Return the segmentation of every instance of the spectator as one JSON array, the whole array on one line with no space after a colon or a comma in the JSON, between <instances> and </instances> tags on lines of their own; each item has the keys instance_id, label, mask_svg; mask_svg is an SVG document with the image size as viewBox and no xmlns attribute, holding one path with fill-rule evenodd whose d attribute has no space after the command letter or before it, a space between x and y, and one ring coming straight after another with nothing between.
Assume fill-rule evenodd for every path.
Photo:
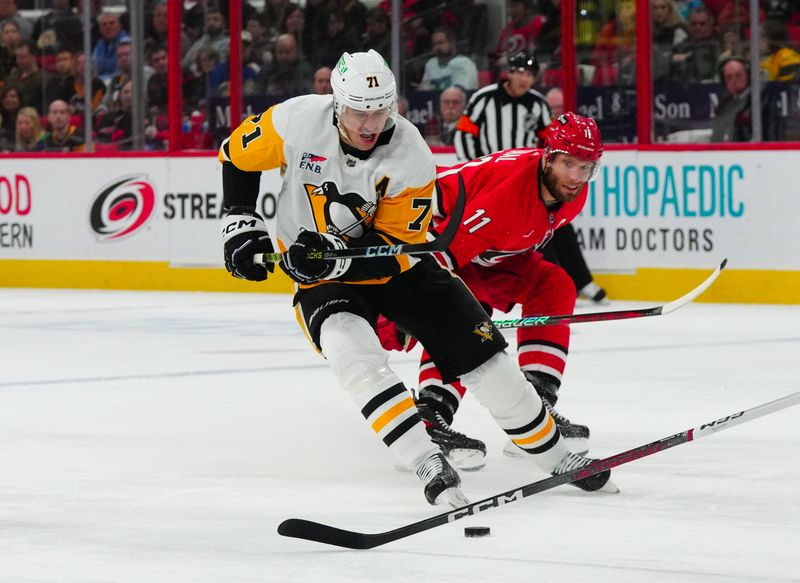
<instances>
[{"instance_id":1,"label":"spectator","mask_svg":"<svg viewBox=\"0 0 800 583\"><path fill-rule=\"evenodd\" d=\"M21 34L24 39L28 39L32 36L33 27L32 23L25 18L18 11L18 4L17 0L0 0L0 29L7 21L15 21L18 23Z\"/></svg>"},{"instance_id":2,"label":"spectator","mask_svg":"<svg viewBox=\"0 0 800 583\"><path fill-rule=\"evenodd\" d=\"M761 51L766 57L761 62L761 68L768 81L793 81L800 80L800 53L790 45L785 25L781 22L776 20L766 20L761 27Z\"/></svg>"},{"instance_id":3,"label":"spectator","mask_svg":"<svg viewBox=\"0 0 800 583\"><path fill-rule=\"evenodd\" d=\"M147 107L150 115L154 117L167 112L168 100L168 54L166 48L162 46L153 49L150 54L150 63L154 70L154 74L150 78L147 84Z\"/></svg>"},{"instance_id":4,"label":"spectator","mask_svg":"<svg viewBox=\"0 0 800 583\"><path fill-rule=\"evenodd\" d=\"M127 150L131 149L133 132L132 127L132 104L133 100L132 81L128 81L123 84L117 98L111 104L109 111L101 113L98 117L96 127L98 141L102 143L110 143L118 145L120 149Z\"/></svg>"},{"instance_id":5,"label":"spectator","mask_svg":"<svg viewBox=\"0 0 800 583\"><path fill-rule=\"evenodd\" d=\"M39 61L40 66L44 72L47 80L54 72L55 62L55 58L58 46L54 30L48 29L41 34L37 41L40 56Z\"/></svg>"},{"instance_id":6,"label":"spectator","mask_svg":"<svg viewBox=\"0 0 800 583\"><path fill-rule=\"evenodd\" d=\"M63 48L56 53L54 70L49 80L47 88L47 102L48 106L53 100L59 99L69 102L74 92L74 78L73 73L75 65L75 57L70 50Z\"/></svg>"},{"instance_id":7,"label":"spectator","mask_svg":"<svg viewBox=\"0 0 800 583\"><path fill-rule=\"evenodd\" d=\"M271 51L274 43L267 37L268 29L264 22L263 16L256 14L248 19L246 23L246 30L250 33L252 41L252 53L254 61L261 67L271 62L272 58Z\"/></svg>"},{"instance_id":8,"label":"spectator","mask_svg":"<svg viewBox=\"0 0 800 583\"><path fill-rule=\"evenodd\" d=\"M22 41L22 37L18 21L11 20L4 23L0 29L0 87L16 66L15 49Z\"/></svg>"},{"instance_id":9,"label":"spectator","mask_svg":"<svg viewBox=\"0 0 800 583\"><path fill-rule=\"evenodd\" d=\"M426 140L432 146L453 146L456 129L459 120L463 114L467 101L467 96L463 89L456 85L442 91L439 97L440 122L438 134L434 136L428 136Z\"/></svg>"},{"instance_id":10,"label":"spectator","mask_svg":"<svg viewBox=\"0 0 800 583\"><path fill-rule=\"evenodd\" d=\"M736 27L742 29L748 28L750 19L749 2L742 0L727 0L720 9L716 16L716 22L721 27ZM761 11L759 21L763 20L763 11Z\"/></svg>"},{"instance_id":11,"label":"spectator","mask_svg":"<svg viewBox=\"0 0 800 583\"><path fill-rule=\"evenodd\" d=\"M43 102L45 98L45 77L37 62L38 48L35 42L31 40L27 40L20 43L15 50L15 56L17 68L6 78L6 86L18 88L21 103L23 107L28 106L33 107L40 111L44 111Z\"/></svg>"},{"instance_id":12,"label":"spectator","mask_svg":"<svg viewBox=\"0 0 800 583\"><path fill-rule=\"evenodd\" d=\"M73 90L70 96L69 102L76 114L82 117L84 113L84 97L85 93L84 80L85 58L83 53L78 53L75 59L75 66L72 78L72 84ZM91 94L91 99L92 113L97 112L101 104L106 93L106 87L102 80L98 77L92 75Z\"/></svg>"},{"instance_id":13,"label":"spectator","mask_svg":"<svg viewBox=\"0 0 800 583\"><path fill-rule=\"evenodd\" d=\"M726 93L721 102L713 123L711 142L749 141L752 136L751 93L748 68L744 61L738 58L732 58L721 64L721 74Z\"/></svg>"},{"instance_id":14,"label":"spectator","mask_svg":"<svg viewBox=\"0 0 800 583\"><path fill-rule=\"evenodd\" d=\"M670 75L670 66L673 48L687 38L686 25L676 9L673 0L653 0L651 5L652 15L653 62L652 71L653 82L668 80Z\"/></svg>"},{"instance_id":15,"label":"spectator","mask_svg":"<svg viewBox=\"0 0 800 583\"><path fill-rule=\"evenodd\" d=\"M267 25L267 37L274 42L281 33L280 30L281 24L284 20L285 14L293 4L288 0L267 0L263 11L266 27Z\"/></svg>"},{"instance_id":16,"label":"spectator","mask_svg":"<svg viewBox=\"0 0 800 583\"><path fill-rule=\"evenodd\" d=\"M216 87L213 83L212 74L221 61L218 53L213 48L206 46L200 48L195 54L196 63L188 69L183 85L184 106L193 109L202 109L207 103L207 99L213 95Z\"/></svg>"},{"instance_id":17,"label":"spectator","mask_svg":"<svg viewBox=\"0 0 800 583\"><path fill-rule=\"evenodd\" d=\"M59 48L66 48L72 51L80 51L82 44L82 25L79 18L72 9L70 0L51 0L52 9L41 16L34 25L32 34L33 38L38 38L44 30L54 30Z\"/></svg>"},{"instance_id":18,"label":"spectator","mask_svg":"<svg viewBox=\"0 0 800 583\"><path fill-rule=\"evenodd\" d=\"M440 27L434 30L432 37L433 56L426 63L421 82L418 88L422 90L436 90L441 91L452 86L458 86L466 90L474 90L478 88L478 72L475 63L468 57L457 54L456 40L454 31L447 27Z\"/></svg>"},{"instance_id":19,"label":"spectator","mask_svg":"<svg viewBox=\"0 0 800 583\"><path fill-rule=\"evenodd\" d=\"M130 37L121 27L119 15L111 12L103 12L97 17L101 37L95 46L92 54L92 58L98 77L104 81L106 81L119 72L116 54L118 44L124 41L130 41Z\"/></svg>"},{"instance_id":20,"label":"spectator","mask_svg":"<svg viewBox=\"0 0 800 583\"><path fill-rule=\"evenodd\" d=\"M116 49L116 60L118 72L113 76L108 83L108 89L103 101L103 108L109 109L112 102L116 101L124 84L132 78L132 72L131 68L132 62L132 47L131 40L127 39L118 43Z\"/></svg>"},{"instance_id":21,"label":"spectator","mask_svg":"<svg viewBox=\"0 0 800 583\"><path fill-rule=\"evenodd\" d=\"M213 136L208 130L208 123L203 112L194 110L188 118L184 120L184 126L181 134L180 149L187 150L204 150L213 148Z\"/></svg>"},{"instance_id":22,"label":"spectator","mask_svg":"<svg viewBox=\"0 0 800 583\"><path fill-rule=\"evenodd\" d=\"M183 28L189 39L190 46L202 36L204 27L206 9L205 0L187 0L183 2L182 19ZM185 54L182 56L185 58Z\"/></svg>"},{"instance_id":23,"label":"spectator","mask_svg":"<svg viewBox=\"0 0 800 583\"><path fill-rule=\"evenodd\" d=\"M366 16L366 21L364 39L362 45L362 50L367 51L373 48L386 59L390 59L391 41L391 28L389 15L382 9L376 6L370 9Z\"/></svg>"},{"instance_id":24,"label":"spectator","mask_svg":"<svg viewBox=\"0 0 800 583\"><path fill-rule=\"evenodd\" d=\"M18 90L14 87L5 86L0 91L0 131L4 131L7 135L14 136L16 129L16 119L21 106L19 94Z\"/></svg>"},{"instance_id":25,"label":"spectator","mask_svg":"<svg viewBox=\"0 0 800 583\"><path fill-rule=\"evenodd\" d=\"M537 39L544 23L544 17L534 14L532 0L507 0L507 8L508 24L501 30L494 56L496 60L492 68L501 69L507 67L507 59L512 55L522 52L530 52L535 48Z\"/></svg>"},{"instance_id":26,"label":"spectator","mask_svg":"<svg viewBox=\"0 0 800 583\"><path fill-rule=\"evenodd\" d=\"M563 102L563 91L557 87L552 87L545 95L545 99L551 111L551 115L554 119L559 117L564 113Z\"/></svg>"},{"instance_id":27,"label":"spectator","mask_svg":"<svg viewBox=\"0 0 800 583\"><path fill-rule=\"evenodd\" d=\"M15 151L20 152L27 152L34 151L44 133L41 125L39 113L33 107L24 107L19 110L16 119L15 142Z\"/></svg>"},{"instance_id":28,"label":"spectator","mask_svg":"<svg viewBox=\"0 0 800 583\"><path fill-rule=\"evenodd\" d=\"M156 47L166 47L168 44L168 9L166 0L159 0L153 10L152 17L147 21L145 29L145 35L144 54L150 55ZM189 37L185 31L181 31L181 56L185 55L191 44Z\"/></svg>"},{"instance_id":29,"label":"spectator","mask_svg":"<svg viewBox=\"0 0 800 583\"><path fill-rule=\"evenodd\" d=\"M242 30L241 37L242 89L242 94L246 96L255 95L258 91L258 79L261 68L258 62L253 59L251 36L248 31ZM227 97L231 94L229 85L231 64L228 60L217 65L211 74L210 85L214 90L214 96Z\"/></svg>"},{"instance_id":30,"label":"spectator","mask_svg":"<svg viewBox=\"0 0 800 583\"><path fill-rule=\"evenodd\" d=\"M418 57L430 53L432 49L431 41L432 31L439 26L448 26L455 27L458 21L452 11L447 8L440 0L404 0L403 27L405 31L405 53L407 57ZM416 83L420 80L424 63L420 63L418 74L415 67L408 71L410 81ZM382 0L379 4L387 13L391 12L391 0ZM462 9L462 4L458 2L458 8Z\"/></svg>"},{"instance_id":31,"label":"spectator","mask_svg":"<svg viewBox=\"0 0 800 583\"><path fill-rule=\"evenodd\" d=\"M721 63L735 57L749 54L749 46L743 39L741 33L741 29L737 27L720 27L719 36L721 40L721 52L719 56L719 63Z\"/></svg>"},{"instance_id":32,"label":"spectator","mask_svg":"<svg viewBox=\"0 0 800 583\"><path fill-rule=\"evenodd\" d=\"M198 68L198 54L201 49L206 48L213 49L220 61L226 60L228 56L229 46L229 36L225 34L226 20L220 8L212 7L207 10L205 17L205 33L193 44L184 57L181 64L183 69L189 69L196 76L203 74Z\"/></svg>"},{"instance_id":33,"label":"spectator","mask_svg":"<svg viewBox=\"0 0 800 583\"><path fill-rule=\"evenodd\" d=\"M305 45L307 51L306 58L312 62L316 62L316 50L315 45L326 36L328 17L330 8L328 0L306 0L305 5L305 31L307 36Z\"/></svg>"},{"instance_id":34,"label":"spectator","mask_svg":"<svg viewBox=\"0 0 800 583\"><path fill-rule=\"evenodd\" d=\"M284 17L280 27L281 34L290 34L295 37L297 43L299 55L305 59L306 57L304 50L304 38L305 14L304 9L291 3L284 13Z\"/></svg>"},{"instance_id":35,"label":"spectator","mask_svg":"<svg viewBox=\"0 0 800 583\"><path fill-rule=\"evenodd\" d=\"M797 0L769 0L763 8L765 19L773 19L788 23L798 18L800 10Z\"/></svg>"},{"instance_id":36,"label":"spectator","mask_svg":"<svg viewBox=\"0 0 800 583\"><path fill-rule=\"evenodd\" d=\"M542 26L536 39L536 53L540 61L548 66L561 64L561 0L542 0L540 10L544 20Z\"/></svg>"},{"instance_id":37,"label":"spectator","mask_svg":"<svg viewBox=\"0 0 800 583\"><path fill-rule=\"evenodd\" d=\"M748 142L752 140L752 89L750 82L749 64L740 58L735 57L723 62L720 66L721 75L725 88L725 92L712 124L711 142L723 141ZM766 141L786 140L788 134L795 131L793 117L786 118L782 116L779 100L768 90L762 90L761 117L762 139Z\"/></svg>"},{"instance_id":38,"label":"spectator","mask_svg":"<svg viewBox=\"0 0 800 583\"><path fill-rule=\"evenodd\" d=\"M73 152L84 151L84 141L77 127L70 124L71 114L71 108L64 100L55 100L49 107L47 119L50 129L42 138L36 148L39 151L64 152Z\"/></svg>"},{"instance_id":39,"label":"spectator","mask_svg":"<svg viewBox=\"0 0 800 583\"><path fill-rule=\"evenodd\" d=\"M312 88L313 94L322 95L332 94L331 77L332 72L331 68L323 66L316 70L313 77Z\"/></svg>"},{"instance_id":40,"label":"spectator","mask_svg":"<svg viewBox=\"0 0 800 583\"><path fill-rule=\"evenodd\" d=\"M283 34L276 39L274 50L274 61L262 71L259 77L259 89L261 93L272 96L289 97L311 92L311 81L314 71L306 60L300 58L296 41L293 35Z\"/></svg>"},{"instance_id":41,"label":"spectator","mask_svg":"<svg viewBox=\"0 0 800 583\"><path fill-rule=\"evenodd\" d=\"M635 19L635 0L623 0L619 5L616 16L603 26L598 35L597 42L592 54L592 63L595 68L592 83L596 85L606 86L611 85L633 85L635 81L635 42L636 38Z\"/></svg>"},{"instance_id":42,"label":"spectator","mask_svg":"<svg viewBox=\"0 0 800 583\"><path fill-rule=\"evenodd\" d=\"M359 0L334 0L335 8L343 14L345 18L347 28L357 31L359 35L363 34L366 27L366 23L367 7ZM355 51L355 46L350 50Z\"/></svg>"},{"instance_id":43,"label":"spectator","mask_svg":"<svg viewBox=\"0 0 800 583\"><path fill-rule=\"evenodd\" d=\"M720 45L714 34L714 20L710 11L703 6L699 6L691 11L688 21L689 37L683 41L674 46L671 61L671 76L673 81L692 82L715 82L718 77L717 69L721 50Z\"/></svg>"},{"instance_id":44,"label":"spectator","mask_svg":"<svg viewBox=\"0 0 800 583\"><path fill-rule=\"evenodd\" d=\"M348 29L346 17L343 12L335 10L329 13L326 33L316 53L315 64L319 66L325 66L334 67L341 55L345 52L355 51L360 45L361 38L360 33L353 29Z\"/></svg>"}]
</instances>

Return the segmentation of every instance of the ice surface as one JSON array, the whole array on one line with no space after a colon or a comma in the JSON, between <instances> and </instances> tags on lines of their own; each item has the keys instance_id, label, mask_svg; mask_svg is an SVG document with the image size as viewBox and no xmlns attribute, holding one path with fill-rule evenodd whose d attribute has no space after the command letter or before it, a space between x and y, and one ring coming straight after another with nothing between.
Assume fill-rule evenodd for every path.
<instances>
[{"instance_id":1,"label":"ice surface","mask_svg":"<svg viewBox=\"0 0 800 583\"><path fill-rule=\"evenodd\" d=\"M444 511L427 506L417 477L396 471L390 457L298 328L289 296L231 294L24 290L0 291L0 582L214 582L399 582L668 581L800 581L800 408L790 409L618 468L614 473L621 495L588 495L567 486L369 551L349 551L278 536L275 528L286 517L301 517L366 532L384 531ZM593 455L610 455L800 389L800 307L692 304L673 314L651 319L574 325L570 359L559 410L593 429ZM489 456L485 470L463 474L465 492L476 500L543 477L533 466L501 456L504 437L485 411L468 396L455 427L487 441ZM409 384L414 383L417 355L392 354L391 364ZM464 526L491 526L489 538L465 539ZM617 302L612 308L652 305Z\"/></svg>"}]
</instances>

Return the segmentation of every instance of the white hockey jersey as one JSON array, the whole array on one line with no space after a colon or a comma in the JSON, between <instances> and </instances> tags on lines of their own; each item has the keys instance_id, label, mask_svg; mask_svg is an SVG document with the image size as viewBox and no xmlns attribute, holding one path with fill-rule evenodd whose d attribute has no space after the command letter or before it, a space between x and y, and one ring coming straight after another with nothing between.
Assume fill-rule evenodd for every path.
<instances>
[{"instance_id":1,"label":"white hockey jersey","mask_svg":"<svg viewBox=\"0 0 800 583\"><path fill-rule=\"evenodd\" d=\"M424 243L429 220L435 175L435 164L432 154L416 128L399 115L389 142L378 146L365 161L345 153L340 144L338 128L334 124L333 96L307 95L290 99L246 120L234 131L220 150L219 160L232 162L237 168L246 171L260 171L281 168L283 183L278 199L276 219L278 246L284 252L302 230L334 233L347 239L360 237L369 227L378 233L406 243ZM410 256L397 256L403 272L417 261ZM384 236L386 243L396 242Z\"/></svg>"}]
</instances>

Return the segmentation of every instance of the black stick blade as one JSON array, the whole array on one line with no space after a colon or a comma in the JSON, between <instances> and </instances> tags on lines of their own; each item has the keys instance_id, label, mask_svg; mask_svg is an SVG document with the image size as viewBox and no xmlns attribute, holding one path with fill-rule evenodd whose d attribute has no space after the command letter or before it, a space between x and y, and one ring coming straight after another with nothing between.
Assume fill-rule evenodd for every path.
<instances>
[{"instance_id":1,"label":"black stick blade","mask_svg":"<svg viewBox=\"0 0 800 583\"><path fill-rule=\"evenodd\" d=\"M278 527L278 534L283 536L297 538L352 549L366 549L371 547L366 539L368 535L345 530L311 521L291 518L283 521Z\"/></svg>"}]
</instances>

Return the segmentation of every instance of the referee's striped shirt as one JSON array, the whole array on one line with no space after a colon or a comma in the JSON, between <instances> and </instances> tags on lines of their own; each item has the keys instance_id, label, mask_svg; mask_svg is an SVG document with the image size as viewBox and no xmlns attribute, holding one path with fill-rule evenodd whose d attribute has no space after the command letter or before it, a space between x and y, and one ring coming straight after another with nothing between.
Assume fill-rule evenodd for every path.
<instances>
[{"instance_id":1,"label":"referee's striped shirt","mask_svg":"<svg viewBox=\"0 0 800 583\"><path fill-rule=\"evenodd\" d=\"M540 135L551 122L551 113L543 94L531 89L519 98L511 97L500 84L495 83L482 88L475 92L470 99L464 114L458 122L454 138L454 143L459 160L467 160L477 158L500 150L517 147L537 147Z\"/></svg>"}]
</instances>

